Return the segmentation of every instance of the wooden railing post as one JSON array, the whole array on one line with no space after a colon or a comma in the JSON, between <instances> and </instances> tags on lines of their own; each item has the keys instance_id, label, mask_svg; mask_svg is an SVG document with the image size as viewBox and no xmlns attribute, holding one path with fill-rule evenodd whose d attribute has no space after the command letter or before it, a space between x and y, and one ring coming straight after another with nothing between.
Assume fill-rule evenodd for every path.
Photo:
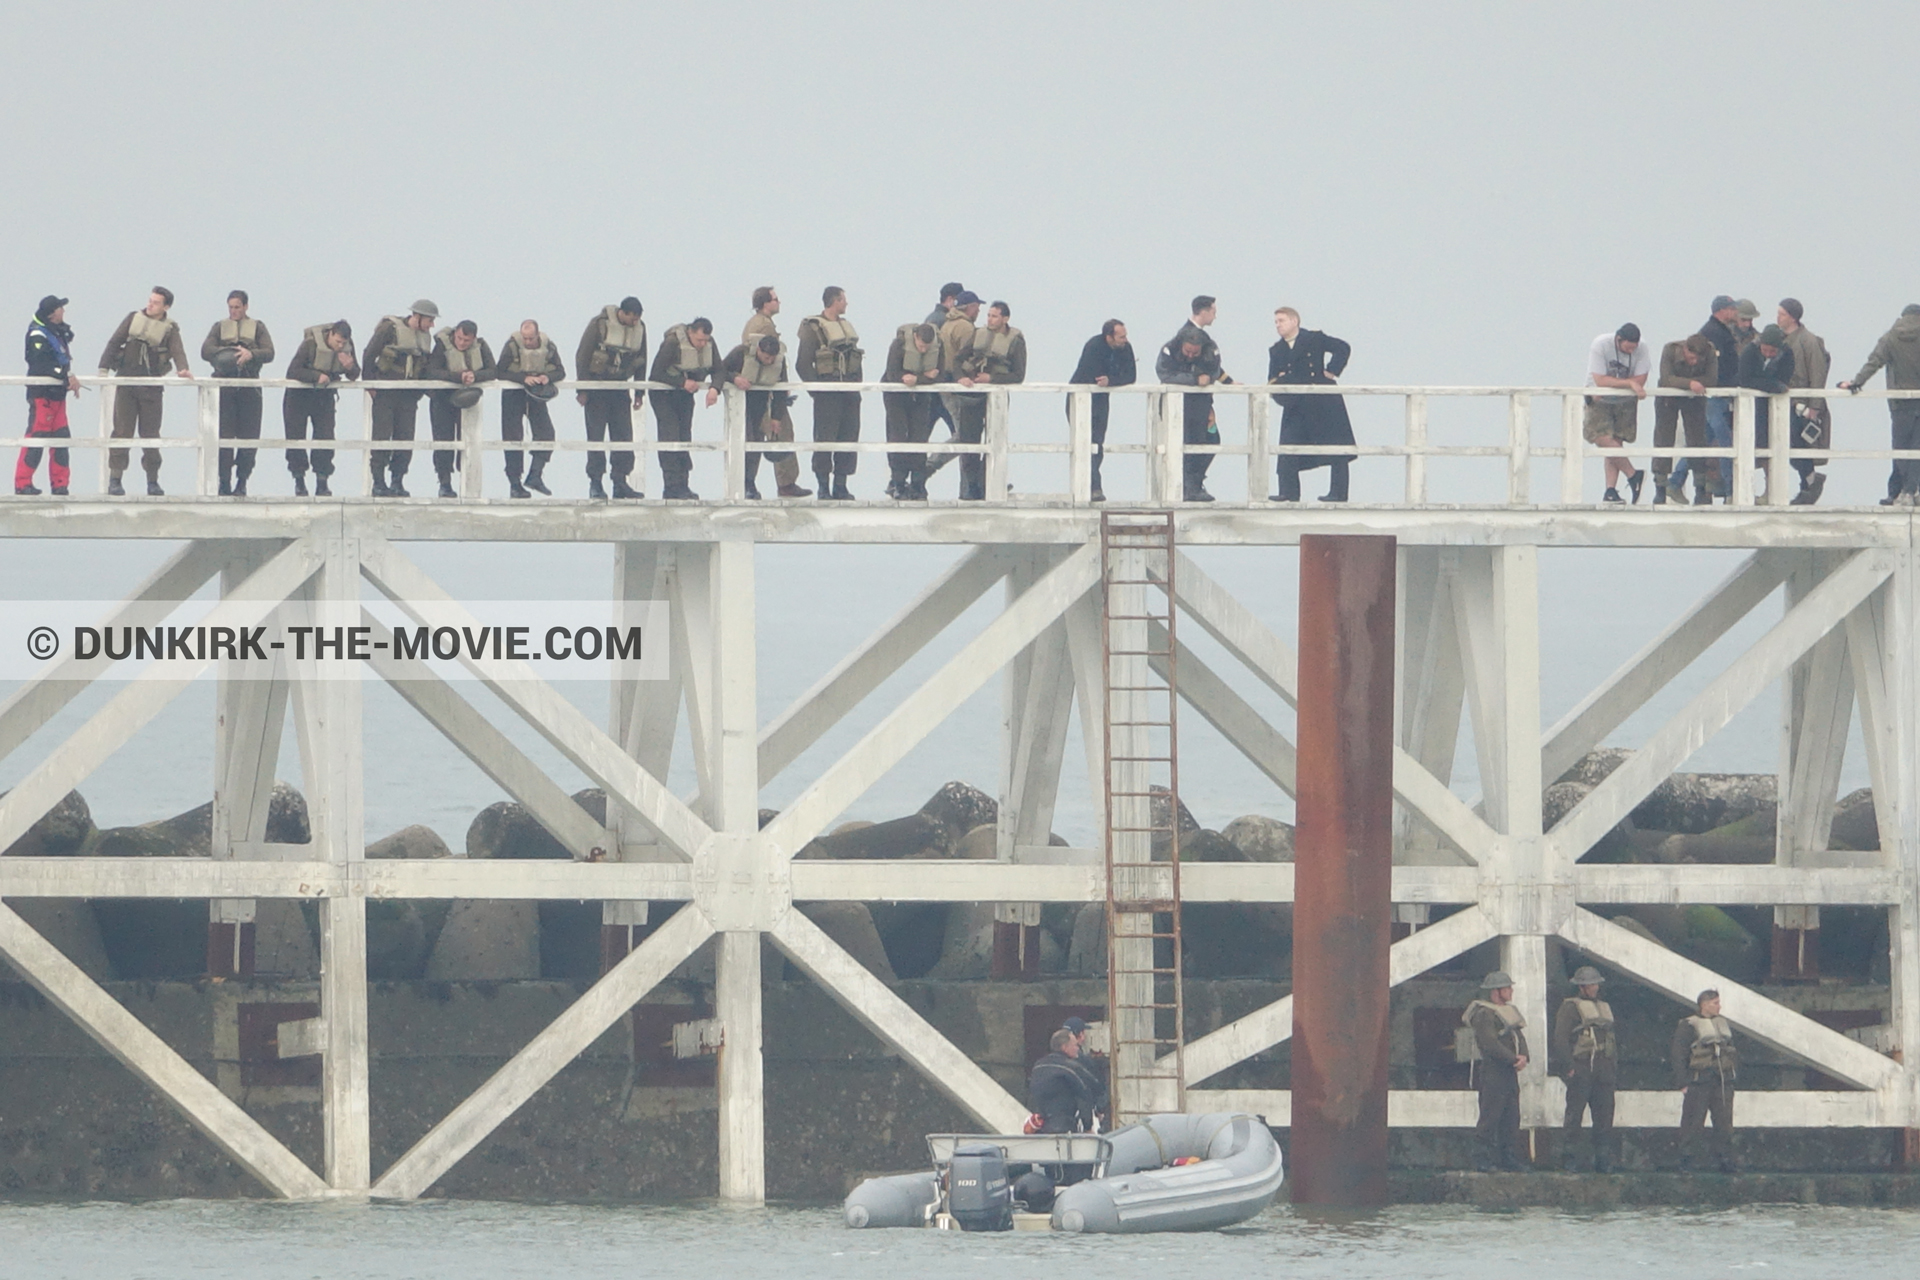
<instances>
[{"instance_id":1,"label":"wooden railing post","mask_svg":"<svg viewBox=\"0 0 1920 1280\"><path fill-rule=\"evenodd\" d=\"M1411 506L1421 506L1427 503L1427 459L1424 452L1428 442L1428 405L1426 394L1415 392L1407 394L1405 401L1405 442L1410 451L1406 456L1405 489L1405 502Z\"/></svg>"},{"instance_id":2,"label":"wooden railing post","mask_svg":"<svg viewBox=\"0 0 1920 1280\"><path fill-rule=\"evenodd\" d=\"M198 497L214 496L218 490L218 461L219 435L218 388L204 381L197 384L197 476L194 491Z\"/></svg>"},{"instance_id":3,"label":"wooden railing post","mask_svg":"<svg viewBox=\"0 0 1920 1280\"><path fill-rule=\"evenodd\" d=\"M1563 394L1562 402L1561 447L1562 446L1560 500L1563 505L1577 505L1582 501L1584 458L1583 414L1584 397L1576 394Z\"/></svg>"},{"instance_id":4,"label":"wooden railing post","mask_svg":"<svg viewBox=\"0 0 1920 1280\"><path fill-rule=\"evenodd\" d=\"M1509 398L1509 443L1508 504L1515 506L1525 506L1529 500L1531 458L1530 454L1531 396L1523 393L1512 393Z\"/></svg>"},{"instance_id":5,"label":"wooden railing post","mask_svg":"<svg viewBox=\"0 0 1920 1280\"><path fill-rule=\"evenodd\" d=\"M1732 470L1730 491L1732 504L1736 506L1751 507L1755 502L1754 472L1756 463L1755 400L1749 393L1733 397L1732 438L1734 457L1728 461Z\"/></svg>"}]
</instances>

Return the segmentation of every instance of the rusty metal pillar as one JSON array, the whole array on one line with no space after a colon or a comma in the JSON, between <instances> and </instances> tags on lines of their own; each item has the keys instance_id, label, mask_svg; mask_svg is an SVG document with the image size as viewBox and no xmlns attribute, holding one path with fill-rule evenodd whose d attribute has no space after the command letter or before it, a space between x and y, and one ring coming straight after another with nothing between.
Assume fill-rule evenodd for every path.
<instances>
[{"instance_id":1,"label":"rusty metal pillar","mask_svg":"<svg viewBox=\"0 0 1920 1280\"><path fill-rule=\"evenodd\" d=\"M1293 957L1291 1184L1294 1204L1371 1207L1387 1200L1389 1002L1395 662L1396 541L1390 536L1307 536L1300 541L1299 675Z\"/></svg>"}]
</instances>

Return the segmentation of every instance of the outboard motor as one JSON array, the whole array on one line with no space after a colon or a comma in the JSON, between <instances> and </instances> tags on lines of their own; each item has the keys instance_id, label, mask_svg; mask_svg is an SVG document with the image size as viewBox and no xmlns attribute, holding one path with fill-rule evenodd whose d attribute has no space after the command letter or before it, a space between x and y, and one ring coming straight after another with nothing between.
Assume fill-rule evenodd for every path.
<instances>
[{"instance_id":1,"label":"outboard motor","mask_svg":"<svg viewBox=\"0 0 1920 1280\"><path fill-rule=\"evenodd\" d=\"M1012 1229L1013 1192L1008 1180L1004 1155L998 1146L984 1143L966 1143L956 1148L948 1168L948 1212L963 1231L1003 1231Z\"/></svg>"},{"instance_id":2,"label":"outboard motor","mask_svg":"<svg viewBox=\"0 0 1920 1280\"><path fill-rule=\"evenodd\" d=\"M1016 1203L1023 1205L1028 1213L1050 1213L1055 1196L1056 1186L1054 1179L1043 1169L1033 1168L1019 1177L1013 1184L1013 1195Z\"/></svg>"}]
</instances>

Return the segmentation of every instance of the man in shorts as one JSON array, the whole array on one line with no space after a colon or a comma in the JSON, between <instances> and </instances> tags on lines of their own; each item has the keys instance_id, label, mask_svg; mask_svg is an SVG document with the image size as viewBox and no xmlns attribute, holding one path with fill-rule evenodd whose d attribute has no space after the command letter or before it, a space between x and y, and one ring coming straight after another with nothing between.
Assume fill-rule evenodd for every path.
<instances>
[{"instance_id":1,"label":"man in shorts","mask_svg":"<svg viewBox=\"0 0 1920 1280\"><path fill-rule=\"evenodd\" d=\"M1640 329L1630 321L1611 333L1596 337L1590 351L1587 386L1630 390L1633 396L1586 397L1582 431L1586 441L1605 449L1617 449L1636 440L1639 400L1646 396L1646 383L1651 371L1650 359L1642 347ZM1618 478L1625 476L1635 503L1639 499L1645 475L1625 455L1605 455L1606 503L1625 503L1617 487ZM1661 502L1661 493L1656 486L1654 502Z\"/></svg>"}]
</instances>

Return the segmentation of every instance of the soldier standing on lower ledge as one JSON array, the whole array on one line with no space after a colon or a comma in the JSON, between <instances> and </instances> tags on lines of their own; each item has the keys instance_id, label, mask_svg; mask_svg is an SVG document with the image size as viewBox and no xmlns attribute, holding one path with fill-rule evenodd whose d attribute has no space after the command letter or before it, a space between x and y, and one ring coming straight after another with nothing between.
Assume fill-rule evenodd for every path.
<instances>
[{"instance_id":1,"label":"soldier standing on lower ledge","mask_svg":"<svg viewBox=\"0 0 1920 1280\"><path fill-rule=\"evenodd\" d=\"M1525 1018L1513 1003L1513 979L1502 970L1489 973L1480 985L1485 997L1470 1001L1461 1021L1472 1031L1477 1057L1476 1082L1480 1109L1476 1131L1479 1151L1476 1169L1487 1173L1500 1169L1517 1171L1526 1168L1518 1153L1519 1129L1519 1073L1528 1063L1528 1047L1524 1034Z\"/></svg>"},{"instance_id":2,"label":"soldier standing on lower ledge","mask_svg":"<svg viewBox=\"0 0 1920 1280\"><path fill-rule=\"evenodd\" d=\"M1696 1014L1679 1020L1672 1043L1671 1055L1676 1085L1684 1090L1680 1125L1684 1167L1694 1167L1709 1112L1713 1123L1713 1147L1720 1172L1736 1173L1732 1134L1733 1108L1738 1059L1728 1020L1722 1015L1719 991L1710 988L1698 994Z\"/></svg>"},{"instance_id":3,"label":"soldier standing on lower ledge","mask_svg":"<svg viewBox=\"0 0 1920 1280\"><path fill-rule=\"evenodd\" d=\"M1578 994L1563 1001L1555 1017L1552 1045L1565 1064L1566 1098L1562 1148L1563 1167L1570 1172L1574 1170L1574 1142L1585 1112L1591 1109L1594 1172L1605 1173L1612 1171L1611 1142L1615 1105L1617 1059L1614 1020L1609 1004L1598 997L1603 976L1591 966L1583 966L1572 976Z\"/></svg>"}]
</instances>

